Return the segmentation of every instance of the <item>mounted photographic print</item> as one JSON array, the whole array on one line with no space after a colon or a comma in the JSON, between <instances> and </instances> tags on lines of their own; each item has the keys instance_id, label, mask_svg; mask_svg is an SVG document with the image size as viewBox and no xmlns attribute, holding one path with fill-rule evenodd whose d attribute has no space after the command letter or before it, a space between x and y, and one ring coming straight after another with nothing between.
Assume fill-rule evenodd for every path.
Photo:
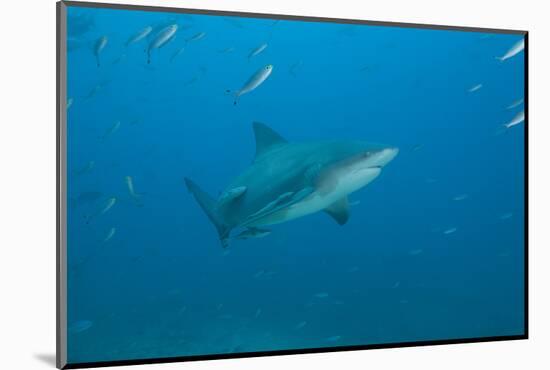
<instances>
[{"instance_id":1,"label":"mounted photographic print","mask_svg":"<svg viewBox=\"0 0 550 370\"><path fill-rule=\"evenodd\" d=\"M58 367L69 368L318 352L527 338L527 211L527 32L485 29L77 2L58 2Z\"/></svg>"}]
</instances>

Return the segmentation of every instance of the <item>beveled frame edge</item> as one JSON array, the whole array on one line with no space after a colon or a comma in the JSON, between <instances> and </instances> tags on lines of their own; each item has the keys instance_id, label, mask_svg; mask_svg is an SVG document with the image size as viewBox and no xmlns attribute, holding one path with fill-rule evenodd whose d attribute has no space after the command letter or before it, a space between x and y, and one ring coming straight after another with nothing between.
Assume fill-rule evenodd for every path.
<instances>
[{"instance_id":1,"label":"beveled frame edge","mask_svg":"<svg viewBox=\"0 0 550 370\"><path fill-rule=\"evenodd\" d=\"M66 80L67 75L66 64L67 5L59 1L56 5L56 367L61 369L67 365L67 250L66 230L67 226L66 199L67 194L66 183L67 166L66 143L67 105Z\"/></svg>"},{"instance_id":2,"label":"beveled frame edge","mask_svg":"<svg viewBox=\"0 0 550 370\"><path fill-rule=\"evenodd\" d=\"M528 31L524 30L504 29L442 25L385 21L364 20L356 19L292 15L285 14L263 13L202 9L186 8L163 6L154 6L91 2L67 0L62 0L62 2L68 6L75 7L100 8L108 9L127 10L170 13L224 16L255 18L312 22L325 22L343 24L347 24L370 25L392 27L459 31L525 35Z\"/></svg>"}]
</instances>

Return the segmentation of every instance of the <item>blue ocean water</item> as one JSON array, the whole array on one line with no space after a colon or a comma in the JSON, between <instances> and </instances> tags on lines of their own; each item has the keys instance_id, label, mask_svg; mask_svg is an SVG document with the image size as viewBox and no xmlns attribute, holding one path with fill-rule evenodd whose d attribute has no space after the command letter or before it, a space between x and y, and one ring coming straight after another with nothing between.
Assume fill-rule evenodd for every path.
<instances>
[{"instance_id":1,"label":"blue ocean water","mask_svg":"<svg viewBox=\"0 0 550 370\"><path fill-rule=\"evenodd\" d=\"M518 35L198 15L69 7L68 12L68 210L68 358L70 363L326 347L513 335L524 334L524 123L505 129L503 124L510 122L524 107L507 108L524 96L524 52L502 62L494 57L504 55L522 36ZM232 241L223 249L214 227L185 186L184 176L192 179L214 197L251 163L255 153L252 121L263 122L290 142L326 140L364 140L399 147L399 155L366 187L350 196L351 217L343 227L321 212L268 228L273 232L264 238ZM257 70L271 63L274 72L256 89L240 97L236 106L227 90L237 91ZM171 24L179 25L175 38L159 49L152 50L149 64L146 51L156 32ZM149 36L125 47L128 39L149 25L154 29ZM108 38L97 59L93 49L102 35ZM251 58L251 51L265 42L268 48Z\"/></svg>"}]
</instances>

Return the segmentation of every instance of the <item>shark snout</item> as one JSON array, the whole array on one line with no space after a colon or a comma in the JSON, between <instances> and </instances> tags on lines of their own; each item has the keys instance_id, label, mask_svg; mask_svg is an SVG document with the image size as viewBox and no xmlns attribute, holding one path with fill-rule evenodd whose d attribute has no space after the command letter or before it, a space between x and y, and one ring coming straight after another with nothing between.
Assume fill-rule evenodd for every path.
<instances>
[{"instance_id":1,"label":"shark snout","mask_svg":"<svg viewBox=\"0 0 550 370\"><path fill-rule=\"evenodd\" d=\"M397 155L399 151L400 150L396 147L388 147L390 148L385 148L376 153L374 157L373 155L372 161L374 165L371 167L382 167L386 165L394 159Z\"/></svg>"}]
</instances>

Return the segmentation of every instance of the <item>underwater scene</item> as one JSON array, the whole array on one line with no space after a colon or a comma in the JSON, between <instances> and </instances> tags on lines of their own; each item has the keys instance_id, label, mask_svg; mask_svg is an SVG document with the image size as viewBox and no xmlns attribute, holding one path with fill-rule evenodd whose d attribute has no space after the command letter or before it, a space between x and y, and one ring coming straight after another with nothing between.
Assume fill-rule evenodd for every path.
<instances>
[{"instance_id":1,"label":"underwater scene","mask_svg":"<svg viewBox=\"0 0 550 370\"><path fill-rule=\"evenodd\" d=\"M328 22L69 6L67 10L67 207L68 363L77 363L326 348L524 335L524 298L525 198L524 34L496 33Z\"/></svg>"}]
</instances>

